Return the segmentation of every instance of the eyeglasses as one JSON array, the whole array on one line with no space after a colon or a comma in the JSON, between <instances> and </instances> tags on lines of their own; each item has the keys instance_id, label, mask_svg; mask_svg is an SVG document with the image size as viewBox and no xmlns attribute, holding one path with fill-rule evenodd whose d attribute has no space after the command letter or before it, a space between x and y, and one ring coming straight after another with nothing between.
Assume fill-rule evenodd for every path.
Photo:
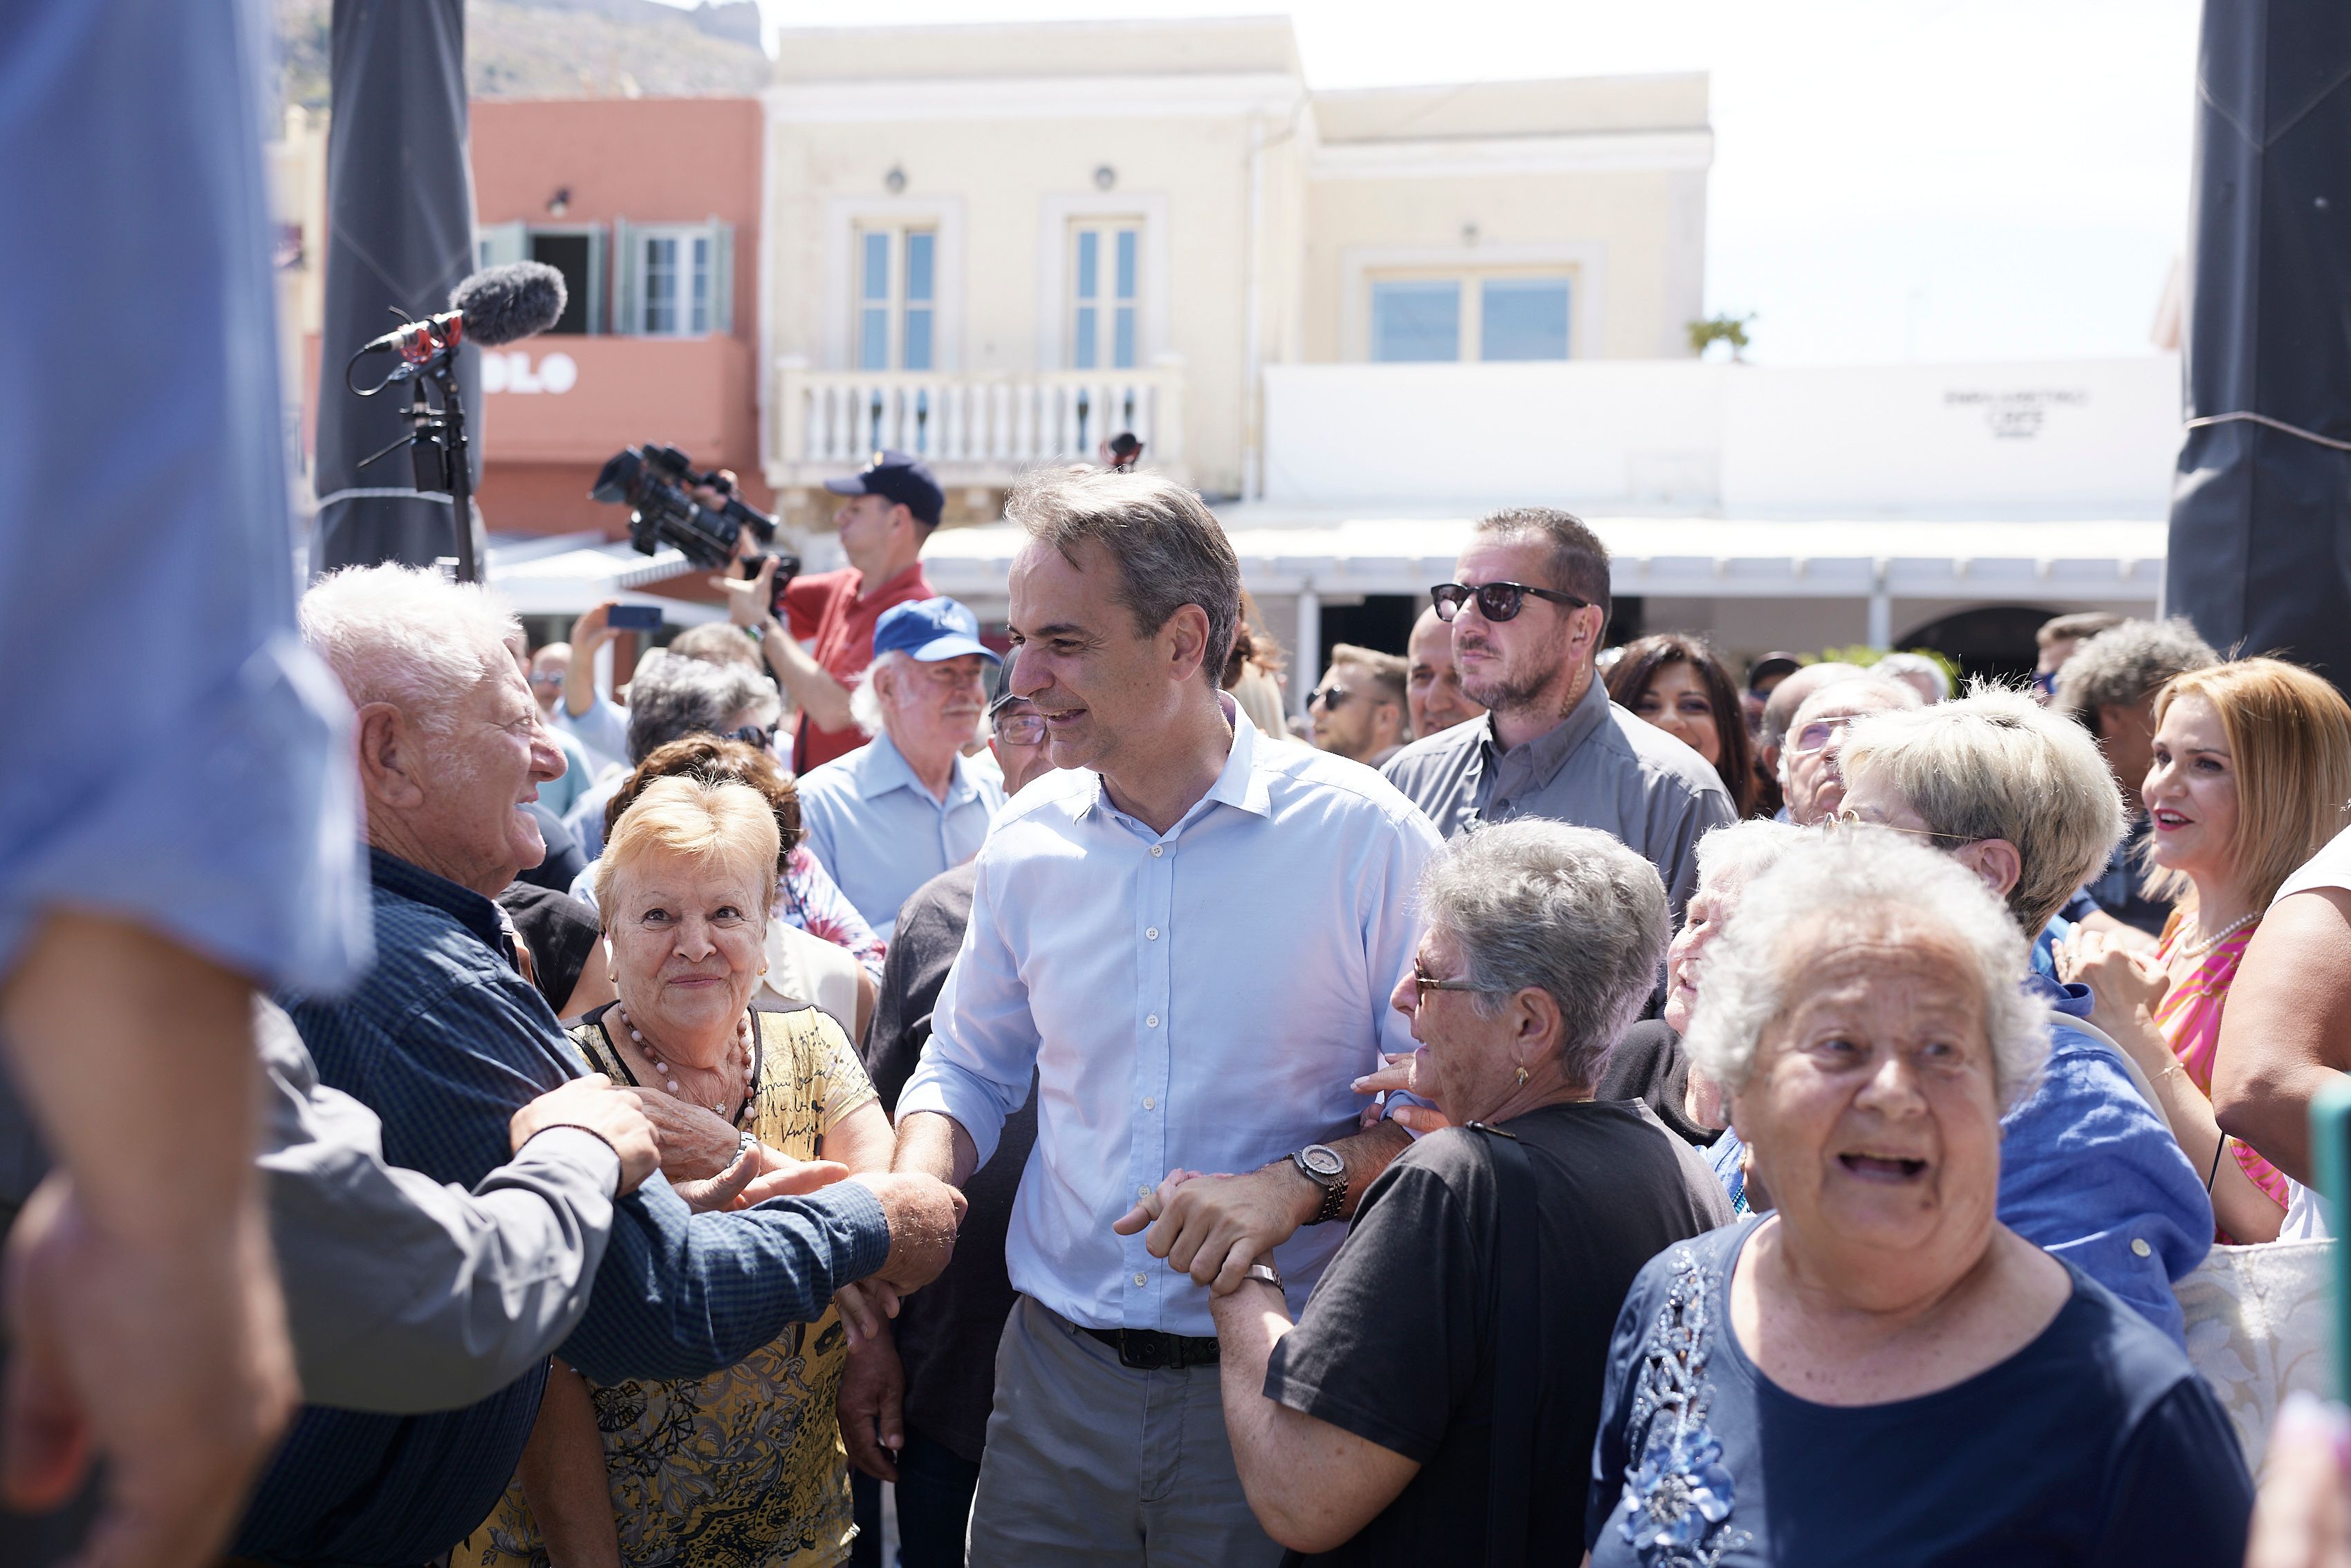
<instances>
[{"instance_id":1,"label":"eyeglasses","mask_svg":"<svg viewBox=\"0 0 2351 1568\"><path fill-rule=\"evenodd\" d=\"M1028 712L1004 716L993 721L994 732L998 738L1014 745L1033 745L1040 743L1046 738L1048 727L1046 718L1041 713Z\"/></svg>"},{"instance_id":2,"label":"eyeglasses","mask_svg":"<svg viewBox=\"0 0 2351 1568\"><path fill-rule=\"evenodd\" d=\"M1982 841L1980 838L1921 829L1908 828L1862 816L1855 807L1844 806L1833 814L1829 821L1836 827L1847 830L1868 827L1958 843L1973 843Z\"/></svg>"},{"instance_id":3,"label":"eyeglasses","mask_svg":"<svg viewBox=\"0 0 2351 1568\"><path fill-rule=\"evenodd\" d=\"M2037 693L2044 696L2053 695L2056 688L2056 676L2054 673L2036 670L2032 676L2032 688Z\"/></svg>"},{"instance_id":4,"label":"eyeglasses","mask_svg":"<svg viewBox=\"0 0 2351 1568\"><path fill-rule=\"evenodd\" d=\"M562 672L550 672L534 673L528 677L529 685L535 688L546 686L560 686L566 679Z\"/></svg>"},{"instance_id":5,"label":"eyeglasses","mask_svg":"<svg viewBox=\"0 0 2351 1568\"><path fill-rule=\"evenodd\" d=\"M1355 695L1342 686L1319 687L1309 693L1305 706L1311 711L1319 705L1327 712L1335 712Z\"/></svg>"},{"instance_id":6,"label":"eyeglasses","mask_svg":"<svg viewBox=\"0 0 2351 1568\"><path fill-rule=\"evenodd\" d=\"M770 749L780 727L780 724L765 727L747 726L737 728L726 738L745 743L761 750Z\"/></svg>"},{"instance_id":7,"label":"eyeglasses","mask_svg":"<svg viewBox=\"0 0 2351 1568\"><path fill-rule=\"evenodd\" d=\"M1809 756L1822 751L1855 720L1853 715L1813 721L1794 733L1789 750L1791 756Z\"/></svg>"},{"instance_id":8,"label":"eyeglasses","mask_svg":"<svg viewBox=\"0 0 2351 1568\"><path fill-rule=\"evenodd\" d=\"M1474 597L1480 615L1489 622L1501 622L1514 619L1520 612L1528 595L1576 609L1590 607L1590 601L1570 594L1509 581L1499 581L1478 585L1445 583L1433 586L1429 592L1440 622L1451 622L1464 604Z\"/></svg>"},{"instance_id":9,"label":"eyeglasses","mask_svg":"<svg viewBox=\"0 0 2351 1568\"><path fill-rule=\"evenodd\" d=\"M1416 959L1413 971L1413 979L1416 988L1415 1001L1416 1009L1425 1004L1427 992L1433 990L1447 990L1476 993L1481 992L1484 988L1462 980L1437 979L1427 977Z\"/></svg>"}]
</instances>

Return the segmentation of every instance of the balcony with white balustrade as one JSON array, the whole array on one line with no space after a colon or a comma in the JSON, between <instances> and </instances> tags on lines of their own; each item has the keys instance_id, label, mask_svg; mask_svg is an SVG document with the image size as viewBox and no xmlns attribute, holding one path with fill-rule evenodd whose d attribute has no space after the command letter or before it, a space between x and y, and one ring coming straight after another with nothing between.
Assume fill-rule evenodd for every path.
<instances>
[{"instance_id":1,"label":"balcony with white balustrade","mask_svg":"<svg viewBox=\"0 0 2351 1568\"><path fill-rule=\"evenodd\" d=\"M1097 461L1102 442L1129 431L1144 443L1144 462L1180 476L1187 475L1183 421L1184 371L1179 359L1170 354L1148 369L1013 372L820 371L793 357L778 361L767 477L779 491L803 487L854 471L884 447L923 457L946 488L1001 488L1025 470L1043 464Z\"/></svg>"}]
</instances>

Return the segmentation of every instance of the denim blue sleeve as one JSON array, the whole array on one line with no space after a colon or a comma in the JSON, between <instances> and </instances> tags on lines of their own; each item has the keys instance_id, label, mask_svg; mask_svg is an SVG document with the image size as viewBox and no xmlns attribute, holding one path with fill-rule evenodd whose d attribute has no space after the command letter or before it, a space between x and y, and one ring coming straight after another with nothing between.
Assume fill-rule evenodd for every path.
<instances>
[{"instance_id":1,"label":"denim blue sleeve","mask_svg":"<svg viewBox=\"0 0 2351 1568\"><path fill-rule=\"evenodd\" d=\"M2199 1178L2168 1129L2138 1093L2108 1047L2072 1030L2054 1029L2051 1055L2039 1089L2003 1122L1999 1218L2023 1238L2083 1269L2184 1347L2184 1319L2169 1286L2199 1264L2211 1245L2214 1223L2210 1203Z\"/></svg>"},{"instance_id":2,"label":"denim blue sleeve","mask_svg":"<svg viewBox=\"0 0 2351 1568\"><path fill-rule=\"evenodd\" d=\"M810 1197L779 1199L743 1212L694 1214L658 1175L617 1206L613 1229L585 1316L559 1354L599 1383L700 1377L733 1365L792 1323L815 1321L837 1288L879 1270L889 1250L889 1230L880 1202L867 1186L846 1181Z\"/></svg>"}]
</instances>

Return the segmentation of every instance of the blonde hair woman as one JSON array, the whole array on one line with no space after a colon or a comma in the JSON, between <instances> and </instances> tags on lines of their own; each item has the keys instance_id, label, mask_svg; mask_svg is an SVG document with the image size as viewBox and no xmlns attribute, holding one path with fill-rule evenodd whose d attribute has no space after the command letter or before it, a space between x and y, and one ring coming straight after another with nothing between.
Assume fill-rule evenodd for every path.
<instances>
[{"instance_id":1,"label":"blonde hair woman","mask_svg":"<svg viewBox=\"0 0 2351 1568\"><path fill-rule=\"evenodd\" d=\"M2167 683L2156 697L2153 763L2140 791L2149 818L2150 891L2176 904L2153 959L2083 932L2060 959L2062 972L2090 984L2097 1000L2091 1018L2147 1065L2178 1128L2184 1112L2192 1126L2218 1131L2210 1104L2222 1010L2243 952L2276 891L2288 876L2351 821L2351 706L2319 676L2277 659L2236 660L2180 674ZM2287 1202L2286 1177L2249 1145L2220 1135L2205 1166L2222 1239L2252 1243L2276 1238Z\"/></svg>"},{"instance_id":2,"label":"blonde hair woman","mask_svg":"<svg viewBox=\"0 0 2351 1568\"><path fill-rule=\"evenodd\" d=\"M854 1171L887 1169L893 1134L852 1045L835 1019L808 1005L784 1011L753 1000L765 963L764 935L777 885L778 829L769 800L745 785L673 776L651 781L615 824L597 873L598 905L619 1000L589 1014L569 1036L593 1070L641 1090L658 1125L722 1119L773 1170L822 1158ZM722 1372L698 1380L633 1380L593 1388L559 1364L528 1451L499 1507L456 1556L484 1568L523 1568L534 1560L655 1562L684 1568L823 1568L847 1559L852 1531L849 1480L834 1408L848 1344L834 1308Z\"/></svg>"}]
</instances>

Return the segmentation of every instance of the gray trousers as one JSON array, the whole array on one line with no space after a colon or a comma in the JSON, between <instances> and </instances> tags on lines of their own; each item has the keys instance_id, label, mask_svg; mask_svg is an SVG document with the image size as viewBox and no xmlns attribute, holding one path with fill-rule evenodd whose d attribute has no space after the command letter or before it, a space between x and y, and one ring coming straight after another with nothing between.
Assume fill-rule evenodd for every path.
<instances>
[{"instance_id":1,"label":"gray trousers","mask_svg":"<svg viewBox=\"0 0 2351 1568\"><path fill-rule=\"evenodd\" d=\"M1235 1468L1223 1416L1217 1366L1146 1372L1122 1366L1115 1352L1026 1296L1019 1298L999 1342L992 1413L971 1516L967 1559L970 1568L1273 1568L1283 1555L1249 1510Z\"/></svg>"}]
</instances>

